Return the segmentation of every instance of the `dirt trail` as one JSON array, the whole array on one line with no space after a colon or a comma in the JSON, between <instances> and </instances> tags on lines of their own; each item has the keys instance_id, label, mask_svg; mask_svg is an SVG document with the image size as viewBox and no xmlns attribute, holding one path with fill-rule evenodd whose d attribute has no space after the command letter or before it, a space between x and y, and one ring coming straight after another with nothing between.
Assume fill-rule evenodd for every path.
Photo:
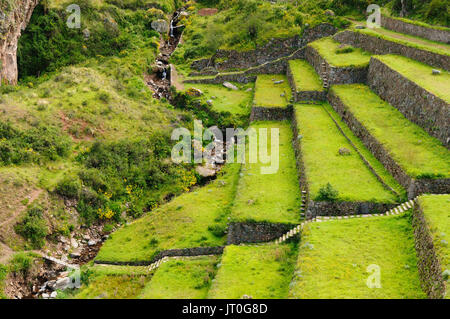
<instances>
[{"instance_id":1,"label":"dirt trail","mask_svg":"<svg viewBox=\"0 0 450 319\"><path fill-rule=\"evenodd\" d=\"M6 220L0 223L0 227L7 225L17 219L20 215L27 207L26 205L22 205L17 208L17 209L13 214L13 216L12 216ZM42 189L37 189L33 191L25 198L28 198L29 199L28 203L31 203L36 200L43 191Z\"/></svg>"},{"instance_id":2,"label":"dirt trail","mask_svg":"<svg viewBox=\"0 0 450 319\"><path fill-rule=\"evenodd\" d=\"M1 242L0 243L0 264L4 264L8 263L12 256L14 252L12 249Z\"/></svg>"}]
</instances>

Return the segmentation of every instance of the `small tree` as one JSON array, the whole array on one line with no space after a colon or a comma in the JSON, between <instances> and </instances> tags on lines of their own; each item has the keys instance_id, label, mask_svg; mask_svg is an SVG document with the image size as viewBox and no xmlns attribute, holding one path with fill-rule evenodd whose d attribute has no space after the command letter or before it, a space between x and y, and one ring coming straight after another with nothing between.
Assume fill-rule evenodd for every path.
<instances>
[{"instance_id":1,"label":"small tree","mask_svg":"<svg viewBox=\"0 0 450 319\"><path fill-rule=\"evenodd\" d=\"M327 183L327 185L320 188L318 196L317 195L316 200L321 201L336 201L338 197L339 193L338 191L334 189L330 183Z\"/></svg>"}]
</instances>

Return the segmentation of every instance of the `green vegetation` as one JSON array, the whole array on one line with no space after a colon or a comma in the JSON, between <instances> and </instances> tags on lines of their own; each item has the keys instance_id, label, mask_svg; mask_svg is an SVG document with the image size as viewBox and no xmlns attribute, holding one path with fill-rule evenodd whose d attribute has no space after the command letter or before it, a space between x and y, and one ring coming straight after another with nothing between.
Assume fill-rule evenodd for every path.
<instances>
[{"instance_id":1,"label":"green vegetation","mask_svg":"<svg viewBox=\"0 0 450 319\"><path fill-rule=\"evenodd\" d=\"M71 145L70 141L66 136L62 135L60 131L52 127L48 127L38 124L34 127L25 131L15 128L10 122L0 122L0 166L14 164L28 163L32 162L37 163L43 162L46 160L54 160L68 155Z\"/></svg>"},{"instance_id":2,"label":"green vegetation","mask_svg":"<svg viewBox=\"0 0 450 319\"><path fill-rule=\"evenodd\" d=\"M251 92L247 92L246 89L253 89L252 84L247 85L236 91L226 88L222 85L206 84L194 84L186 83L185 88L196 88L200 90L204 93L204 100L212 100L212 109L213 109L219 112L227 112L238 115L243 115L248 117L250 113L250 109L253 93Z\"/></svg>"},{"instance_id":3,"label":"green vegetation","mask_svg":"<svg viewBox=\"0 0 450 319\"><path fill-rule=\"evenodd\" d=\"M450 168L449 151L443 146L441 142L427 134L423 129L409 121L395 108L381 99L366 86L359 84L353 85L341 85L333 86L331 90L335 94L341 99L348 109L385 148L396 162L402 167L409 176L417 178L446 178L450 177Z\"/></svg>"},{"instance_id":4,"label":"green vegetation","mask_svg":"<svg viewBox=\"0 0 450 319\"><path fill-rule=\"evenodd\" d=\"M331 38L323 38L313 42L307 45L317 50L321 57L325 59L330 65L337 67L350 67L363 68L368 66L370 61L370 53L358 48L356 48L353 50L340 51L340 43L336 41Z\"/></svg>"},{"instance_id":5,"label":"green vegetation","mask_svg":"<svg viewBox=\"0 0 450 319\"><path fill-rule=\"evenodd\" d=\"M7 266L0 264L0 299L6 299L6 297L4 293L5 284L5 280L8 274L8 270Z\"/></svg>"},{"instance_id":6,"label":"green vegetation","mask_svg":"<svg viewBox=\"0 0 450 319\"><path fill-rule=\"evenodd\" d=\"M360 299L384 298L388 299L405 298L427 298L421 290L418 274L413 232L410 222L410 214L400 216L361 218L309 224L304 228L295 277L290 292L290 297L297 298L353 298ZM371 264L379 266L381 288L368 288L366 283L372 273L368 268Z\"/></svg>"},{"instance_id":7,"label":"green vegetation","mask_svg":"<svg viewBox=\"0 0 450 319\"><path fill-rule=\"evenodd\" d=\"M381 28L377 29L371 29L368 28L364 29L352 29L352 31L357 32L389 41L401 44L406 46L424 50L444 55L450 55L449 45L444 44L413 36L399 33L385 29Z\"/></svg>"},{"instance_id":8,"label":"green vegetation","mask_svg":"<svg viewBox=\"0 0 450 319\"><path fill-rule=\"evenodd\" d=\"M21 274L22 276L26 276L33 265L34 256L30 253L20 252L15 254L10 262L9 267L9 271L14 273L17 274Z\"/></svg>"},{"instance_id":9,"label":"green vegetation","mask_svg":"<svg viewBox=\"0 0 450 319\"><path fill-rule=\"evenodd\" d=\"M218 257L212 256L201 256L203 257L176 259L178 260L170 260L162 265L158 268L150 281L143 290L139 297L142 299L205 299L211 283L211 281L214 277L216 272L216 265L218 261Z\"/></svg>"},{"instance_id":10,"label":"green vegetation","mask_svg":"<svg viewBox=\"0 0 450 319\"><path fill-rule=\"evenodd\" d=\"M432 235L434 248L441 264L443 275L446 270L447 272L447 280L450 269L450 248L448 244L450 240L450 195L424 195L419 198L419 204L424 214L426 222ZM449 293L447 291L446 298L450 297ZM448 287L448 279L446 284Z\"/></svg>"},{"instance_id":11,"label":"green vegetation","mask_svg":"<svg viewBox=\"0 0 450 319\"><path fill-rule=\"evenodd\" d=\"M44 240L48 233L47 225L43 215L43 211L42 207L37 206L33 206L28 209L22 221L15 225L15 231L26 239L30 241L33 248L41 248L45 244Z\"/></svg>"},{"instance_id":12,"label":"green vegetation","mask_svg":"<svg viewBox=\"0 0 450 319\"><path fill-rule=\"evenodd\" d=\"M327 103L321 104L331 117L337 122L339 126L346 136L350 139L353 144L369 163L375 171L381 178L385 184L392 188L401 198L400 202L401 201L407 201L406 191L403 187L387 170L381 162L377 160L373 154L366 147L360 139L355 136L351 130L342 120L338 113Z\"/></svg>"},{"instance_id":13,"label":"green vegetation","mask_svg":"<svg viewBox=\"0 0 450 319\"><path fill-rule=\"evenodd\" d=\"M322 81L319 76L314 69L309 63L304 60L289 60L289 67L292 73L297 91L322 91L324 90Z\"/></svg>"},{"instance_id":14,"label":"green vegetation","mask_svg":"<svg viewBox=\"0 0 450 319\"><path fill-rule=\"evenodd\" d=\"M449 88L450 78L450 73L444 70L440 70L441 74L437 76L432 74L432 69L437 69L427 65L405 57L397 55L384 55L380 56L376 56L376 58L404 76L429 92L437 96L446 102L450 104L450 92Z\"/></svg>"},{"instance_id":15,"label":"green vegetation","mask_svg":"<svg viewBox=\"0 0 450 319\"><path fill-rule=\"evenodd\" d=\"M229 208L233 199L237 182L239 168L239 164L231 164L224 167L221 174L217 180L206 186L175 198L174 200L115 232L104 244L96 259L106 261L149 261L160 251L167 249L213 246L225 245L225 233Z\"/></svg>"},{"instance_id":16,"label":"green vegetation","mask_svg":"<svg viewBox=\"0 0 450 319\"><path fill-rule=\"evenodd\" d=\"M162 18L167 19L165 14L173 11L176 0L157 0L153 1L129 0L87 0L61 1L49 0L37 6L28 27L21 37L19 42L18 55L19 73L22 78L28 76L39 75L44 71L55 71L62 66L79 63L89 58L94 58L99 56L126 55L131 51L148 46L156 48L158 42L159 34L151 28L151 21ZM67 28L66 23L67 18L66 7L71 4L77 4L81 7L82 16L80 29ZM166 12L156 9L147 9L151 3L156 5L158 1ZM86 32L90 33L86 38Z\"/></svg>"},{"instance_id":17,"label":"green vegetation","mask_svg":"<svg viewBox=\"0 0 450 319\"><path fill-rule=\"evenodd\" d=\"M291 87L290 89L289 83L285 75L270 74L264 75L258 75L255 86L255 91L253 105L259 107L286 107L288 104L292 96ZM283 81L282 83L276 84L274 83L278 81Z\"/></svg>"},{"instance_id":18,"label":"green vegetation","mask_svg":"<svg viewBox=\"0 0 450 319\"><path fill-rule=\"evenodd\" d=\"M267 154L270 156L274 150L271 144L272 139L271 129L279 129L279 154L273 153L279 158L279 168L273 173L263 174L262 168L268 169L271 165L276 169L275 163L262 163L259 154L257 163L249 163L248 159L241 169L241 175L237 189L236 196L232 210L232 219L238 221L264 221L278 223L297 223L299 220L300 191L298 183L296 164L294 151L292 145L292 132L288 122L254 122L250 128L255 129L258 137L258 144L261 136L260 129L267 128Z\"/></svg>"},{"instance_id":19,"label":"green vegetation","mask_svg":"<svg viewBox=\"0 0 450 319\"><path fill-rule=\"evenodd\" d=\"M347 21L341 17L325 15L325 9L321 9L312 1L307 5L291 1L272 3L256 0L222 0L204 5L213 5L220 10L216 15L208 16L191 15L184 23L186 27L183 37L184 43L178 47L171 60L177 65L177 69L183 65L186 69L192 60L211 55L218 49L251 50L263 45L273 38L287 38L302 34L306 24L313 27L323 22L327 22L339 27L348 25ZM196 10L198 6L194 5L190 8L191 12Z\"/></svg>"},{"instance_id":20,"label":"green vegetation","mask_svg":"<svg viewBox=\"0 0 450 319\"><path fill-rule=\"evenodd\" d=\"M208 294L208 298L235 299L240 299L245 295L250 296L254 299L277 299L287 298L290 283L294 269L296 254L294 244L286 245L275 245L254 246L227 246L224 252L220 266L216 277Z\"/></svg>"},{"instance_id":21,"label":"green vegetation","mask_svg":"<svg viewBox=\"0 0 450 319\"><path fill-rule=\"evenodd\" d=\"M388 11L390 10L392 14L399 15L402 10L402 1L408 15L408 18L412 19L416 19L435 24L440 24L446 26L450 26L450 14L448 10L448 0L413 0L405 1L397 0L393 0L387 5ZM403 20L410 23L432 27L439 28L435 26L429 26L429 25L412 20L402 19Z\"/></svg>"},{"instance_id":22,"label":"green vegetation","mask_svg":"<svg viewBox=\"0 0 450 319\"><path fill-rule=\"evenodd\" d=\"M323 198L323 194L320 190L329 183L339 193L331 199L342 201L364 201L388 203L396 202L396 197L391 192L387 191L366 166L349 142L345 138L322 106L301 104L295 106L295 114L301 137L303 159L311 197L318 200ZM339 150L345 148L351 152L347 155L341 155ZM353 140L357 140L351 132L345 132ZM340 123L341 128L346 126Z\"/></svg>"}]
</instances>

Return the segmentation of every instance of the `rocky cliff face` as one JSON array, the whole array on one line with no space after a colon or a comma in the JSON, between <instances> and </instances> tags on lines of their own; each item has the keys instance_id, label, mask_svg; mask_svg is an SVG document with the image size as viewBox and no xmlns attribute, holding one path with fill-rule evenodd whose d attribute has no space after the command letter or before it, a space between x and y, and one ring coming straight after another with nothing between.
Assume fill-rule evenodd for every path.
<instances>
[{"instance_id":1,"label":"rocky cliff face","mask_svg":"<svg viewBox=\"0 0 450 319\"><path fill-rule=\"evenodd\" d=\"M22 32L28 24L34 9L39 2L39 0L0 0L0 85L6 83L13 84L17 84L18 75L17 62L17 45Z\"/></svg>"}]
</instances>

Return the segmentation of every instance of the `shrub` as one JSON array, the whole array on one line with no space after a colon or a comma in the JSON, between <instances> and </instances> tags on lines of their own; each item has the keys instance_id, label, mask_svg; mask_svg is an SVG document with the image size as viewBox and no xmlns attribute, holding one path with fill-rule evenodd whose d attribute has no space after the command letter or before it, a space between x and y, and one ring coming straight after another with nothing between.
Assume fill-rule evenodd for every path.
<instances>
[{"instance_id":1,"label":"shrub","mask_svg":"<svg viewBox=\"0 0 450 319\"><path fill-rule=\"evenodd\" d=\"M337 54L344 54L353 52L355 49L353 47L349 46L344 46L344 47L336 49L335 52Z\"/></svg>"},{"instance_id":2,"label":"shrub","mask_svg":"<svg viewBox=\"0 0 450 319\"><path fill-rule=\"evenodd\" d=\"M21 274L25 276L27 274L31 267L33 262L33 257L28 254L22 252L20 253L16 253L13 257L12 261L10 262L9 269L12 272L17 274Z\"/></svg>"},{"instance_id":3,"label":"shrub","mask_svg":"<svg viewBox=\"0 0 450 319\"><path fill-rule=\"evenodd\" d=\"M82 188L81 181L76 177L70 176L66 176L61 180L60 180L55 189L58 194L64 197L68 198L77 199L80 197L81 189Z\"/></svg>"},{"instance_id":4,"label":"shrub","mask_svg":"<svg viewBox=\"0 0 450 319\"><path fill-rule=\"evenodd\" d=\"M316 198L317 201L336 201L338 197L339 194L337 190L334 189L330 183L327 183L327 185L320 188L318 196Z\"/></svg>"},{"instance_id":5,"label":"shrub","mask_svg":"<svg viewBox=\"0 0 450 319\"><path fill-rule=\"evenodd\" d=\"M22 221L18 223L15 227L16 233L20 235L29 240L34 248L41 248L45 243L44 239L48 234L47 225L45 220L43 217L43 211L42 207L35 206L28 209L26 214Z\"/></svg>"}]
</instances>

